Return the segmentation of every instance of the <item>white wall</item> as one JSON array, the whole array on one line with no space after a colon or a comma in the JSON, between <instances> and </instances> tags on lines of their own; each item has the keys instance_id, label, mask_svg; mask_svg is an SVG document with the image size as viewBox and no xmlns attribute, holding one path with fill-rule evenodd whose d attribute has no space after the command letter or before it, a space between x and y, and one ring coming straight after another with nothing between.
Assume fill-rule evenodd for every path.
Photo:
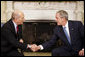
<instances>
[{"instance_id":1,"label":"white wall","mask_svg":"<svg viewBox=\"0 0 85 57\"><path fill-rule=\"evenodd\" d=\"M55 15L58 10L21 10L23 11L25 15L25 19L28 20L42 20L40 19L47 20L55 20ZM75 17L75 15L71 15L75 13L74 12L69 10L65 10L68 12L69 16L69 20L76 20Z\"/></svg>"},{"instance_id":2,"label":"white wall","mask_svg":"<svg viewBox=\"0 0 85 57\"><path fill-rule=\"evenodd\" d=\"M58 2L60 1L52 2L48 2L50 1L44 2L36 2L30 1L32 2L26 1L7 1L5 7L6 5L6 11L5 9L6 14L5 12L6 16L6 18L8 21L11 17L12 11L16 9L22 10L23 11L25 15L25 19L27 20L31 20L35 19L35 20L39 19L42 20L40 19L49 20L50 19L51 20L55 20L55 13L60 10L66 10L68 12L69 16L69 20L79 20L83 22L84 18L84 1L74 1L76 2L72 1L64 1ZM4 6L3 4L2 8ZM2 19L3 20L5 17Z\"/></svg>"}]
</instances>

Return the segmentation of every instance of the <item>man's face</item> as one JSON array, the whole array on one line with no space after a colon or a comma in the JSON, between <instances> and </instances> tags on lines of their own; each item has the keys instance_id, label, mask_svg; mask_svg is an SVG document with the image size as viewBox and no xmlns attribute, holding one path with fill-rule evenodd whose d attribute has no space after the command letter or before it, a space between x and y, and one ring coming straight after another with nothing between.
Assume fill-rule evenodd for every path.
<instances>
[{"instance_id":1,"label":"man's face","mask_svg":"<svg viewBox=\"0 0 85 57\"><path fill-rule=\"evenodd\" d=\"M57 13L56 16L57 25L62 25L63 19L61 18L59 13Z\"/></svg>"},{"instance_id":2,"label":"man's face","mask_svg":"<svg viewBox=\"0 0 85 57\"><path fill-rule=\"evenodd\" d=\"M22 23L25 21L24 16L24 14L20 14L19 18L17 20L18 25L24 24Z\"/></svg>"}]
</instances>

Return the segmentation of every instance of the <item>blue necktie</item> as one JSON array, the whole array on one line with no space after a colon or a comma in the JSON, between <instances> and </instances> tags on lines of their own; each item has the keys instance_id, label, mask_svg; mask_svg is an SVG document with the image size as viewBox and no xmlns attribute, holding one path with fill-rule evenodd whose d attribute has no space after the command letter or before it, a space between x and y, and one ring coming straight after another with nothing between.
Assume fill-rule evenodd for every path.
<instances>
[{"instance_id":1,"label":"blue necktie","mask_svg":"<svg viewBox=\"0 0 85 57\"><path fill-rule=\"evenodd\" d=\"M67 32L66 27L63 28L66 36L69 43L71 44L70 36L69 36Z\"/></svg>"}]
</instances>

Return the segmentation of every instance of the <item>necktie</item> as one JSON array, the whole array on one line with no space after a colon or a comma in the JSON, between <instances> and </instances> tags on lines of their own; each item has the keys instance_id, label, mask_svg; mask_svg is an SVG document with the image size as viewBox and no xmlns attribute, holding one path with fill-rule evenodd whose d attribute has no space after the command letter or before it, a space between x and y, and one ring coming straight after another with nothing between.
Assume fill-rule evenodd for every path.
<instances>
[{"instance_id":1,"label":"necktie","mask_svg":"<svg viewBox=\"0 0 85 57\"><path fill-rule=\"evenodd\" d=\"M19 26L17 26L16 30L17 28L16 36L17 34L17 40L19 40Z\"/></svg>"},{"instance_id":2,"label":"necktie","mask_svg":"<svg viewBox=\"0 0 85 57\"><path fill-rule=\"evenodd\" d=\"M71 44L70 36L69 36L67 32L66 27L62 28L64 29L64 32L66 36L69 43Z\"/></svg>"},{"instance_id":3,"label":"necktie","mask_svg":"<svg viewBox=\"0 0 85 57\"><path fill-rule=\"evenodd\" d=\"M19 30L19 29L18 25L17 28L17 34Z\"/></svg>"}]
</instances>

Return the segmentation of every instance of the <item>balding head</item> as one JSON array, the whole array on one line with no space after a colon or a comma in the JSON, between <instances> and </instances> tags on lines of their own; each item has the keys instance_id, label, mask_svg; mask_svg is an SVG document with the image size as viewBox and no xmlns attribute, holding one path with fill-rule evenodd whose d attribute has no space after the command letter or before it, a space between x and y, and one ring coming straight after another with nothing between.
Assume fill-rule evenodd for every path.
<instances>
[{"instance_id":1,"label":"balding head","mask_svg":"<svg viewBox=\"0 0 85 57\"><path fill-rule=\"evenodd\" d=\"M18 19L22 14L24 17L24 13L23 12L19 10L15 10L12 14L12 19Z\"/></svg>"},{"instance_id":2,"label":"balding head","mask_svg":"<svg viewBox=\"0 0 85 57\"><path fill-rule=\"evenodd\" d=\"M24 21L24 13L23 12L19 10L16 10L12 13L12 17L11 17L13 21L17 23L17 25L19 25L23 23Z\"/></svg>"}]
</instances>

